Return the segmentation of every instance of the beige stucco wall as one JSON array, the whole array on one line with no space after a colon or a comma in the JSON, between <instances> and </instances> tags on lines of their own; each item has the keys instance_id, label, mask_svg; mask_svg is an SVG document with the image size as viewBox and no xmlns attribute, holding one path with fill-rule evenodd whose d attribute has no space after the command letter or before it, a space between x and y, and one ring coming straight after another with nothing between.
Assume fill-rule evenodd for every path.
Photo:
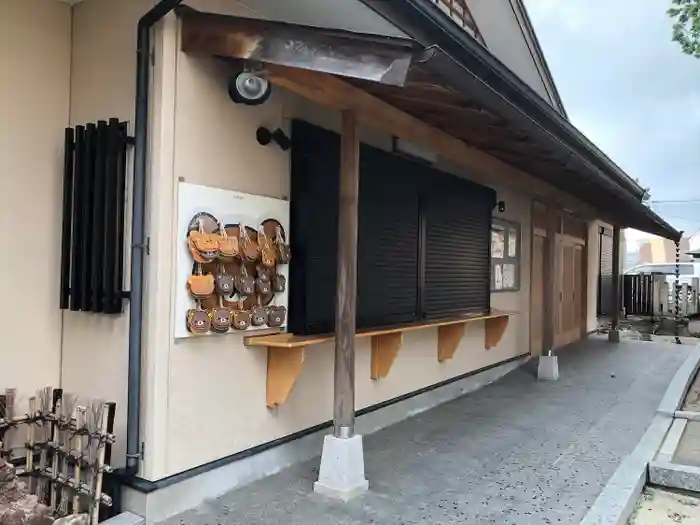
<instances>
[{"instance_id":1,"label":"beige stucco wall","mask_svg":"<svg viewBox=\"0 0 700 525\"><path fill-rule=\"evenodd\" d=\"M5 299L0 306L0 389L17 386L23 406L37 388L49 385L57 387L60 383L61 335L61 313L59 309L59 294L63 143L63 130L68 125L70 69L70 11L68 6L52 0L0 0L0 179L2 183L0 194L0 215L3 234L0 264Z\"/></svg>"},{"instance_id":2,"label":"beige stucco wall","mask_svg":"<svg viewBox=\"0 0 700 525\"><path fill-rule=\"evenodd\" d=\"M332 415L333 349L331 343L308 348L302 372L286 404L274 410L265 407L266 355L264 348L245 348L240 335L173 341L171 330L159 351L168 354L160 368L163 376L155 380L154 388L165 389L167 438L159 444L166 452L165 462L149 469L149 475L157 479L289 434L330 419ZM255 142L255 130L259 125L288 127L289 119L299 117L337 130L339 115L276 89L271 101L258 108L234 105L226 94L227 66L217 61L176 53L176 92L174 115L175 134L173 172L168 183L164 172L162 182L173 188L178 180L282 198L289 195L289 156L276 148L263 148ZM500 345L486 352L483 343L483 324L471 325L453 361L441 364L436 359L437 329L432 329L406 334L404 344L389 376L379 381L372 381L369 375L370 357L369 340L363 339L357 342L357 408L365 407L528 351L528 320L530 200L503 190L498 196L508 204L504 217L522 222L523 239L522 292L494 294L492 306L523 312L513 319ZM389 147L390 137L374 130L364 130L363 140L380 147ZM170 305L171 291L161 304L163 310ZM173 242L182 242L181 232L173 232ZM467 176L463 172L444 164L443 168ZM159 267L172 275L174 269L169 265Z\"/></svg>"},{"instance_id":3,"label":"beige stucco wall","mask_svg":"<svg viewBox=\"0 0 700 525\"><path fill-rule=\"evenodd\" d=\"M154 480L314 425L331 417L332 383L332 345L323 345L309 349L301 377L286 404L272 412L265 407L265 350L246 349L238 335L177 342L172 338L174 279L174 251L181 234L174 229L178 180L279 197L289 195L289 157L277 149L257 146L253 135L258 125L287 127L289 119L297 116L336 130L339 116L277 89L269 103L255 109L231 104L225 90L227 67L213 60L185 56L178 51L176 18L171 15L155 32L148 223L151 242L147 266L146 324L144 333L142 438L147 446L141 476ZM357 407L361 408L528 351L528 319L530 236L530 197L522 192L510 192L503 183L498 196L508 204L504 217L522 223L521 292L493 294L492 306L522 312L512 319L500 346L485 352L483 345L483 325L472 325L452 362L436 363L436 329L410 333L388 378L373 382L369 377L369 341L357 342ZM135 23L154 1L132 0L116 3L110 0L85 0L74 8L70 124L77 124L115 116L133 122ZM71 312L64 317L62 386L87 396L100 396L118 402L116 464L123 462L126 405L127 315L114 318ZM376 130L364 129L362 139L379 147L389 147L390 137ZM465 177L465 171L441 162L441 168ZM478 181L493 180L488 173L474 174ZM194 6L206 9L208 0L200 0Z\"/></svg>"},{"instance_id":4,"label":"beige stucco wall","mask_svg":"<svg viewBox=\"0 0 700 525\"><path fill-rule=\"evenodd\" d=\"M135 83L135 60L136 22L154 4L155 0L133 0L117 2L110 0L86 0L74 6L73 14L70 124L74 126L116 117L129 123L129 131L133 132L133 122ZM67 311L64 318L62 378L65 389L86 397L97 397L116 402L115 431L118 437L113 454L115 467L124 465L126 419L128 346L127 341L128 317L128 303L125 303L125 314L114 316ZM129 288L128 248L125 257L125 290ZM127 181L130 181L132 157L129 151ZM131 202L128 198L126 209L128 217ZM127 218L127 235L131 228Z\"/></svg>"}]
</instances>

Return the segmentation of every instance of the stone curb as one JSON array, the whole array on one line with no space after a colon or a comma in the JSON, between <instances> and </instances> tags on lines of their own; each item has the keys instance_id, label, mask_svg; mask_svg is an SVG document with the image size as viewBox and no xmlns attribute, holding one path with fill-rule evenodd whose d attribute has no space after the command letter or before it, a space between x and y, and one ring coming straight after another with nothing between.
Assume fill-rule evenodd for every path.
<instances>
[{"instance_id":1,"label":"stone curb","mask_svg":"<svg viewBox=\"0 0 700 525\"><path fill-rule=\"evenodd\" d=\"M690 385L700 365L700 348L696 348L686 359L674 376L663 397L656 414L644 435L634 449L620 464L581 522L581 525L622 525L626 524L647 481L649 463L653 461L665 438L672 424L675 413L680 407Z\"/></svg>"},{"instance_id":2,"label":"stone curb","mask_svg":"<svg viewBox=\"0 0 700 525\"><path fill-rule=\"evenodd\" d=\"M101 525L144 525L146 522L145 518L133 513L129 512L123 512L101 523Z\"/></svg>"}]
</instances>

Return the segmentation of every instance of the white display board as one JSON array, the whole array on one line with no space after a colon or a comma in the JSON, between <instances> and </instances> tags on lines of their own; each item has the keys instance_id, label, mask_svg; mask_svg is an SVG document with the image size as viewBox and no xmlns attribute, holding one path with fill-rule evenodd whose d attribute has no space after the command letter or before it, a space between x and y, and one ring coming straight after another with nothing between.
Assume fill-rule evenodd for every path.
<instances>
[{"instance_id":1,"label":"white display board","mask_svg":"<svg viewBox=\"0 0 700 525\"><path fill-rule=\"evenodd\" d=\"M258 230L261 223L268 219L277 219L284 229L287 242L289 242L289 202L284 200L181 182L178 188L177 245L175 315L174 338L203 337L225 337L231 334L240 334L262 330L270 330L268 326L250 327L245 331L232 330L227 334L216 334L196 335L189 332L186 325L186 314L189 309L195 308L196 304L187 289L187 279L192 274L193 261L187 246L187 234L190 221L197 213L204 212L211 214L225 224L244 224ZM287 279L287 286L285 292L275 294L274 305L288 307L289 270L287 265L278 265L277 271ZM285 330L286 322L280 329Z\"/></svg>"}]
</instances>

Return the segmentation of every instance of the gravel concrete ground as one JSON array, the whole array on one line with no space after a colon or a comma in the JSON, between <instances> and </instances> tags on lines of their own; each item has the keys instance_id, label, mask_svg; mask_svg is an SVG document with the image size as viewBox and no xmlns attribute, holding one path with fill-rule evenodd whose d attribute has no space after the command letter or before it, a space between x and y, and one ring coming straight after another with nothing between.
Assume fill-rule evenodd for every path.
<instances>
[{"instance_id":1,"label":"gravel concrete ground","mask_svg":"<svg viewBox=\"0 0 700 525\"><path fill-rule=\"evenodd\" d=\"M325 498L312 492L312 485L317 475L318 458L236 491L166 521L166 525L299 524L311 525L508 524L574 524L580 521L622 459L633 449L647 428L671 378L687 356L688 346L628 341L615 346L601 339L591 339L560 352L561 379L556 382L537 382L531 362L492 385L369 436L365 436L365 463L371 491L345 505Z\"/></svg>"},{"instance_id":2,"label":"gravel concrete ground","mask_svg":"<svg viewBox=\"0 0 700 525\"><path fill-rule=\"evenodd\" d=\"M637 508L629 521L629 525L672 525L679 524L694 525L700 523L700 498L647 487L638 502Z\"/></svg>"}]
</instances>

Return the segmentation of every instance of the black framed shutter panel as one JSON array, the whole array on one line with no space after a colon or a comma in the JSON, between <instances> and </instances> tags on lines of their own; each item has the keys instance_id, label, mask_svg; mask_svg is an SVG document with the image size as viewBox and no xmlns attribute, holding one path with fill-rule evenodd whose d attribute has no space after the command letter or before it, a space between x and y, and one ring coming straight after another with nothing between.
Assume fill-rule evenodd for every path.
<instances>
[{"instance_id":1,"label":"black framed shutter panel","mask_svg":"<svg viewBox=\"0 0 700 525\"><path fill-rule=\"evenodd\" d=\"M360 164L361 168L358 237L358 285L357 326L363 328L415 321L417 316L418 248L419 224L419 190L416 178L414 163L387 152L364 146L361 150Z\"/></svg>"},{"instance_id":2,"label":"black framed shutter panel","mask_svg":"<svg viewBox=\"0 0 700 525\"><path fill-rule=\"evenodd\" d=\"M301 121L294 121L292 128L292 187L290 209L291 247L293 256L290 265L289 304L289 330L298 334L314 334L334 331L337 246L338 200L339 192L340 142L339 135Z\"/></svg>"},{"instance_id":3,"label":"black framed shutter panel","mask_svg":"<svg viewBox=\"0 0 700 525\"><path fill-rule=\"evenodd\" d=\"M423 216L425 233L424 274L422 305L423 317L429 319L445 317L473 310L484 310L490 307L490 237L492 210L495 202L495 192L487 188L455 177L441 176L435 172L431 180L427 180L423 197Z\"/></svg>"},{"instance_id":4,"label":"black framed shutter panel","mask_svg":"<svg viewBox=\"0 0 700 525\"><path fill-rule=\"evenodd\" d=\"M598 299L598 307L597 311L598 315L610 315L613 308L613 284L612 280L613 260L613 243L612 230L601 227L599 231L599 266Z\"/></svg>"}]
</instances>

